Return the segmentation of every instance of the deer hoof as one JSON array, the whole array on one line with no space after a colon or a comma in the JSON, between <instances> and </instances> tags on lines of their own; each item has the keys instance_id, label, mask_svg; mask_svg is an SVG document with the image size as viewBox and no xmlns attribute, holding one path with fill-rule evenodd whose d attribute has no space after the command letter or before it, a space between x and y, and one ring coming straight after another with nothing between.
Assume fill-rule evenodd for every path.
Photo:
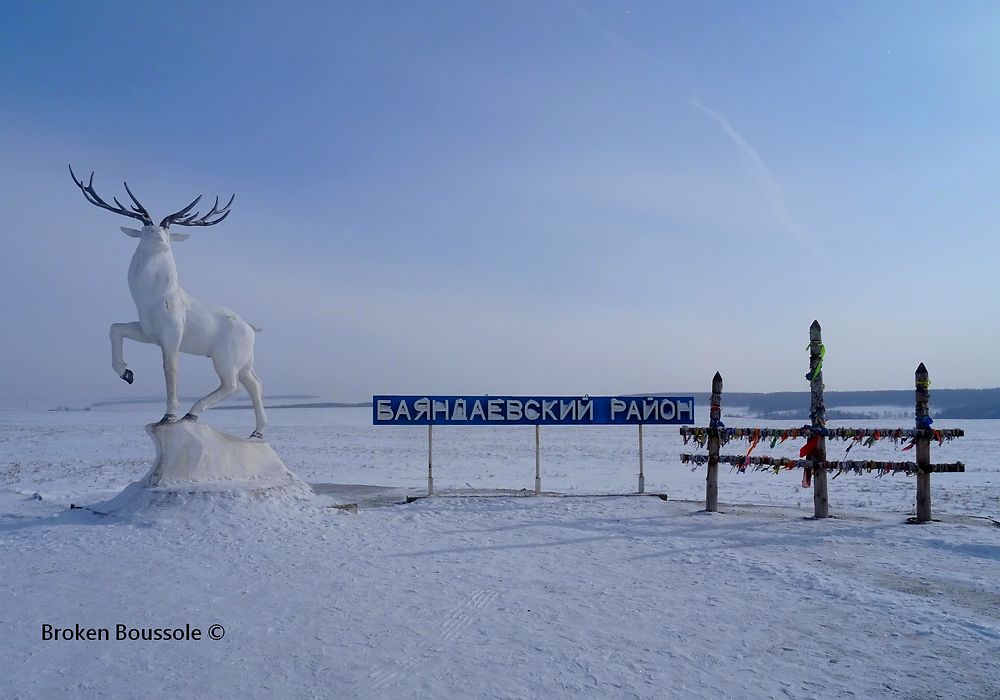
<instances>
[{"instance_id":1,"label":"deer hoof","mask_svg":"<svg viewBox=\"0 0 1000 700\"><path fill-rule=\"evenodd\" d=\"M134 374L130 369L126 369L121 377L124 381L130 385L134 382Z\"/></svg>"},{"instance_id":2,"label":"deer hoof","mask_svg":"<svg viewBox=\"0 0 1000 700\"><path fill-rule=\"evenodd\" d=\"M185 414L181 420L184 421L197 422L198 416L189 412L189 413Z\"/></svg>"},{"instance_id":3,"label":"deer hoof","mask_svg":"<svg viewBox=\"0 0 1000 700\"><path fill-rule=\"evenodd\" d=\"M258 439L263 440L263 433L257 430L255 430L250 434L249 439Z\"/></svg>"},{"instance_id":4,"label":"deer hoof","mask_svg":"<svg viewBox=\"0 0 1000 700\"><path fill-rule=\"evenodd\" d=\"M166 413L156 425L163 425L173 423L177 421L175 414Z\"/></svg>"}]
</instances>

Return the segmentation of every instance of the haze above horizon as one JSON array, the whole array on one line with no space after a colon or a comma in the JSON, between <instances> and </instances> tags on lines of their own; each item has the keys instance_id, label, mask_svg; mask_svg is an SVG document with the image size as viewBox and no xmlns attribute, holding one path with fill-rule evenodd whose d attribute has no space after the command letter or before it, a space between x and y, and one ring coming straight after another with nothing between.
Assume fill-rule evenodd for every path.
<instances>
[{"instance_id":1,"label":"haze above horizon","mask_svg":"<svg viewBox=\"0 0 1000 700\"><path fill-rule=\"evenodd\" d=\"M65 169L90 174L103 197L122 196L124 178L156 217L178 209L198 194L236 196L231 218L174 246L182 285L195 297L231 308L259 327L256 364L267 394L314 393L350 403L379 393L500 394L635 394L654 388L696 391L719 369L734 393L806 390L808 326L815 317L823 324L827 391L912 387L914 367L925 361L935 387L997 387L996 275L1000 83L1000 5L883 3L745 5L567 0L545 3L299 3L293 13L269 3L11 3L0 28L1 191L0 325L4 330L0 399L130 397L163 392L159 351L126 341L125 354L137 382L129 388L111 371L108 325L137 319L124 277L135 243L117 230L131 222L85 203ZM206 358L182 357L180 393L204 395L219 383Z\"/></svg>"}]
</instances>

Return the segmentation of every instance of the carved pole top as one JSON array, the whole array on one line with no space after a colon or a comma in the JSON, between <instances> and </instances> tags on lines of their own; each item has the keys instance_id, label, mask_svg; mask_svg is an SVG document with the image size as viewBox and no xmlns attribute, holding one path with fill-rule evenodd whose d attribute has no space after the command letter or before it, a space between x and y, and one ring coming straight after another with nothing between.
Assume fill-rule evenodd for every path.
<instances>
[{"instance_id":1,"label":"carved pole top","mask_svg":"<svg viewBox=\"0 0 1000 700\"><path fill-rule=\"evenodd\" d=\"M930 385L929 374L924 364L921 362L915 372L915 424L917 429L929 429L932 422L929 415Z\"/></svg>"},{"instance_id":2,"label":"carved pole top","mask_svg":"<svg viewBox=\"0 0 1000 700\"><path fill-rule=\"evenodd\" d=\"M820 323L815 320L810 327L810 354L809 373L805 376L810 382L810 414L811 424L815 427L825 427L825 405L823 393L824 388L822 368L825 349L822 344Z\"/></svg>"},{"instance_id":3,"label":"carved pole top","mask_svg":"<svg viewBox=\"0 0 1000 700\"><path fill-rule=\"evenodd\" d=\"M810 342L819 342L821 339L821 327L818 321L814 320L810 327Z\"/></svg>"},{"instance_id":4,"label":"carved pole top","mask_svg":"<svg viewBox=\"0 0 1000 700\"><path fill-rule=\"evenodd\" d=\"M721 420L721 398L723 387L723 380L720 373L716 372L712 381L712 392L710 402L710 428L717 428L723 427Z\"/></svg>"}]
</instances>

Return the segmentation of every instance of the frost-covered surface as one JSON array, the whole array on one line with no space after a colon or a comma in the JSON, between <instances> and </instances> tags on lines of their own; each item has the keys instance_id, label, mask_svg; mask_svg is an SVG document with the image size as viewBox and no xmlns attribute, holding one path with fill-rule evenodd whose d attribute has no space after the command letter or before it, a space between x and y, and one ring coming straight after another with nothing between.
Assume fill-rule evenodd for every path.
<instances>
[{"instance_id":1,"label":"frost-covered surface","mask_svg":"<svg viewBox=\"0 0 1000 700\"><path fill-rule=\"evenodd\" d=\"M94 503L113 495L148 471L153 449L138 411L82 413L0 412L0 564L0 697L693 697L996 697L1000 686L1000 531L988 518L998 516L1000 424L966 420L967 438L931 451L935 459L967 462L970 472L933 477L935 512L943 521L922 527L902 524L913 506L913 479L844 475L829 483L834 520L810 521L811 497L793 475L721 474L723 513L707 516L691 501L703 496L703 469L693 473L675 459L683 447L675 429L646 429L647 490L668 492L670 502L651 497L439 498L351 514L321 507L337 499L320 494L315 503L205 494L150 500L120 518L67 509L69 503ZM365 410L273 410L268 441L297 476L313 483L378 484L416 491L426 484L426 429L372 428ZM543 487L572 494L634 491L638 458L632 429L554 429L543 430ZM532 429L435 429L435 485L440 490L533 487ZM227 635L220 641L40 641L41 624L71 627L225 625ZM241 435L252 425L249 411L206 413L208 423Z\"/></svg>"}]
</instances>

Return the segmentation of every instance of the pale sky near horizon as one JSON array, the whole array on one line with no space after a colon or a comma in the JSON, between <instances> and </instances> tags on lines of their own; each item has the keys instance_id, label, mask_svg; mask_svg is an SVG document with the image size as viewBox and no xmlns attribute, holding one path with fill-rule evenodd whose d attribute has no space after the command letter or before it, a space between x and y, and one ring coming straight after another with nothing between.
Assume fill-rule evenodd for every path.
<instances>
[{"instance_id":1,"label":"pale sky near horizon","mask_svg":"<svg viewBox=\"0 0 1000 700\"><path fill-rule=\"evenodd\" d=\"M379 393L590 394L705 391L717 369L732 391L805 390L809 323L823 323L828 390L908 388L919 361L927 363L935 387L1000 386L996 220L1000 197L1000 4L983 2L699 3L561 0L549 2L384 2L368 3L186 2L5 2L0 30L0 326L3 330L0 399L47 397L78 401L163 394L159 353L153 346L126 344L125 356L138 381L129 388L111 371L107 326L137 318L125 280L134 242L118 231L131 222L85 203L65 168L90 173L104 198L123 195L124 178L157 219L199 194L237 194L230 219L175 246L182 285L200 299L230 307L258 326L257 367L267 394L308 393L350 402ZM181 394L205 394L218 383L206 358L186 358L181 365Z\"/></svg>"}]
</instances>

